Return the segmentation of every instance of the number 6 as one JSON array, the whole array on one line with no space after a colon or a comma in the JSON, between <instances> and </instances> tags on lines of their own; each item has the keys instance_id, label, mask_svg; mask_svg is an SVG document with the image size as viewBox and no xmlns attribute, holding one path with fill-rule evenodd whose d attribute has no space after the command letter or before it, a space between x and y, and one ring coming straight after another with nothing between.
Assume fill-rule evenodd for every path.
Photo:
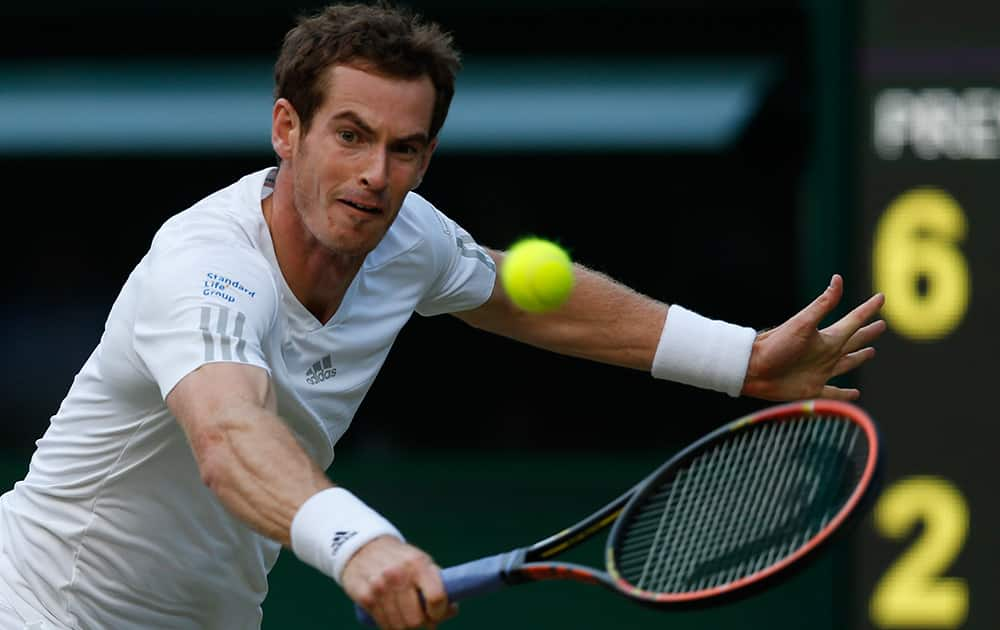
<instances>
[{"instance_id":1,"label":"number 6","mask_svg":"<svg viewBox=\"0 0 1000 630\"><path fill-rule=\"evenodd\" d=\"M891 203L879 221L875 234L873 258L874 283L877 290L886 294L886 302L882 312L890 324L906 337L926 341L942 338L952 332L962 320L967 309L971 290L968 265L956 244L965 238L967 230L965 214L954 198L942 190L933 188L917 188L901 195ZM921 279L925 284L921 291Z\"/></svg>"}]
</instances>

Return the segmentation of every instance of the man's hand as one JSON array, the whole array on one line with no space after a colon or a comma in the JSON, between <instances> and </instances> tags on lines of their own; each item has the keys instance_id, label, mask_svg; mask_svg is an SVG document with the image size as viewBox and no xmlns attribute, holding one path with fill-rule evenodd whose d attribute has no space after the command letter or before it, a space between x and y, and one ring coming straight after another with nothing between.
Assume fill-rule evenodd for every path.
<instances>
[{"instance_id":1,"label":"man's hand","mask_svg":"<svg viewBox=\"0 0 1000 630\"><path fill-rule=\"evenodd\" d=\"M457 615L457 607L448 603L440 575L440 569L426 553L393 537L384 536L375 539L362 547L347 564L342 575L342 585L348 596L371 614L382 630L404 630L416 628L435 628L437 623Z\"/></svg>"},{"instance_id":2,"label":"man's hand","mask_svg":"<svg viewBox=\"0 0 1000 630\"><path fill-rule=\"evenodd\" d=\"M875 349L868 346L886 330L885 321L879 320L866 324L879 310L884 302L883 294L876 294L829 327L819 330L818 325L838 304L843 294L843 279L838 275L834 275L829 286L817 299L782 325L759 334L754 342L742 394L748 396L775 401L796 400L819 397L840 400L855 400L861 393L856 389L846 389L827 385L828 381L857 367L875 355Z\"/></svg>"}]
</instances>

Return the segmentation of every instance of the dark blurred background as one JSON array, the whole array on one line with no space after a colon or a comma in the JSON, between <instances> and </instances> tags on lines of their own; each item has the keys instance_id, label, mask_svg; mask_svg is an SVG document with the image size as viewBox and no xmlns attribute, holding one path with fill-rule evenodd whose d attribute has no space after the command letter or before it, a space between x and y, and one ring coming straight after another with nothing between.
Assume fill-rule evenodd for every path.
<instances>
[{"instance_id":1,"label":"dark blurred background","mask_svg":"<svg viewBox=\"0 0 1000 630\"><path fill-rule=\"evenodd\" d=\"M998 85L993 11L973 3L790 0L779 2L426 1L408 4L453 32L466 64L442 142L420 192L488 246L505 247L524 234L558 239L578 260L659 299L760 329L781 323L821 291L834 271L844 274L851 305L876 290L869 267L875 220L896 193L935 181L910 154L886 163L870 156L870 102L885 85L921 87L940 78L920 73L934 58L969 68L968 81ZM44 4L6 3L0 9L0 167L5 177L6 232L0 449L6 453L6 487L23 474L32 448L95 343L118 290L163 220L247 173L274 164L269 144L271 63L295 16L323 6L317 2L72 2L53 0ZM706 430L766 404L653 380L649 375L558 357L471 330L452 317L413 317L338 449L331 476L363 494L443 564L529 542L562 527L611 498L664 457ZM872 524L787 585L724 609L663 614L573 585L546 585L467 604L453 627L903 628L990 627L991 612L970 615L967 584L960 617L880 616L868 610L888 568L934 519L934 498L919 503L900 535L874 534ZM264 627L350 627L350 607L334 585L287 554L274 571ZM882 368L838 380L845 385L861 384L883 423L905 426L878 388L902 387L927 357L895 359L880 356ZM919 584L932 592L952 567L948 556ZM919 273L911 290L918 311L935 286ZM865 186L887 169L901 182L882 194ZM911 465L905 456L890 478L944 469ZM892 331L887 342L905 358L908 340ZM885 68L901 57L909 60L910 76ZM997 586L996 573L982 569L979 587ZM933 341L942 357L949 332ZM997 169L988 154L976 167ZM974 42L961 39L976 24Z\"/></svg>"},{"instance_id":2,"label":"dark blurred background","mask_svg":"<svg viewBox=\"0 0 1000 630\"><path fill-rule=\"evenodd\" d=\"M799 306L802 270L792 263L813 139L809 15L795 3L772 8L724 7L534 5L526 3L415 4L453 33L466 61L450 123L421 192L485 244L499 248L530 232L559 240L580 261L661 299L758 328L779 323ZM6 328L17 351L55 359L18 366L25 383L2 401L7 416L27 419L2 430L18 441L34 437L95 342L118 289L164 219L246 173L273 163L269 146L269 65L296 13L281 3L211 4L191 2L97 7L81 12L47 4L48 15L22 15L3 44L7 68L21 90L60 97L57 111L14 109L7 126L38 125L41 134L0 155L0 164L12 183L7 205L26 226L5 253L21 272L7 276L4 289L17 325ZM618 448L646 445L652 435L670 439L682 425L695 435L706 427L681 419L693 408L708 424L745 410L748 405L612 369L554 357L475 333L449 317L415 319L400 340L346 440L387 446L606 448L605 434L589 428L634 415L637 429L622 436ZM633 121L637 108L602 96L603 88L670 110L658 130ZM218 130L229 106L238 99L250 101L246 127ZM490 90L505 90L515 109L490 110ZM476 410L475 417L441 408L441 389L446 387L451 409ZM79 133L90 120L108 123L106 130ZM171 113L170 98L186 102Z\"/></svg>"}]
</instances>

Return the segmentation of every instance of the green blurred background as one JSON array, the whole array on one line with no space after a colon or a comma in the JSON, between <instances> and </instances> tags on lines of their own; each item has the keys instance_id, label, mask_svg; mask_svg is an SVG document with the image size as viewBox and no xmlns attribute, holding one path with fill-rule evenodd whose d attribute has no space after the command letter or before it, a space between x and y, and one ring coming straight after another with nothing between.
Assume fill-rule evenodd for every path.
<instances>
[{"instance_id":1,"label":"green blurred background","mask_svg":"<svg viewBox=\"0 0 1000 630\"><path fill-rule=\"evenodd\" d=\"M392 519L410 541L430 552L443 566L527 544L558 531L612 499L661 462L662 452L613 456L597 453L538 455L516 451L461 455L451 451L427 451L412 456L343 454L335 465L336 478ZM705 628L841 628L844 620L834 606L834 560L830 554L785 585L738 604L697 611L665 612L639 607L598 587L562 582L543 582L462 603L460 616L446 624L448 628L606 628L637 629L669 626L683 630ZM353 605L329 579L284 551L270 577L270 592L264 607L264 629L355 627ZM603 557L603 540L593 540L567 556L571 561L599 565ZM0 469L0 481L6 487L24 473L25 467L6 461Z\"/></svg>"}]
</instances>

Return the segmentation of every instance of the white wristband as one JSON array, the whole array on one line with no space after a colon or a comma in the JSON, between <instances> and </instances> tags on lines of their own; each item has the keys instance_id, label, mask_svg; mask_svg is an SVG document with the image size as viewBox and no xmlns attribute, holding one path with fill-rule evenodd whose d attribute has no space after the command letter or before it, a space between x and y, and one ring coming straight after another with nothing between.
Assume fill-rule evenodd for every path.
<instances>
[{"instance_id":1,"label":"white wristband","mask_svg":"<svg viewBox=\"0 0 1000 630\"><path fill-rule=\"evenodd\" d=\"M752 329L717 320L711 320L675 304L669 307L666 322L654 358L651 372L654 377L726 393L733 397L739 396L742 389L756 332Z\"/></svg>"},{"instance_id":2,"label":"white wristband","mask_svg":"<svg viewBox=\"0 0 1000 630\"><path fill-rule=\"evenodd\" d=\"M380 536L389 535L403 540L402 536L392 524L344 488L336 487L317 492L304 503L293 518L290 535L292 550L300 560L316 568L341 584L341 575L348 561L363 545Z\"/></svg>"}]
</instances>

